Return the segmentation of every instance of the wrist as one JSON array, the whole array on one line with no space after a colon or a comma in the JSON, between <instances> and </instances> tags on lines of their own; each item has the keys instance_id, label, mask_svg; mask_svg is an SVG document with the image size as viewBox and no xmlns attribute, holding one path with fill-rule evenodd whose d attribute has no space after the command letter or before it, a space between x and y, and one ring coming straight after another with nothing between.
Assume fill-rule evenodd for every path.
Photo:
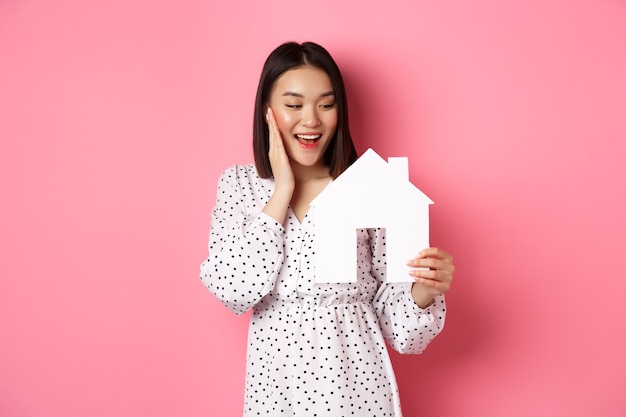
<instances>
[{"instance_id":1,"label":"wrist","mask_svg":"<svg viewBox=\"0 0 626 417\"><path fill-rule=\"evenodd\" d=\"M274 191L272 195L277 195L275 196L281 197L281 196L290 200L293 193L295 189L295 183L276 183Z\"/></svg>"},{"instance_id":2,"label":"wrist","mask_svg":"<svg viewBox=\"0 0 626 417\"><path fill-rule=\"evenodd\" d=\"M431 294L424 291L422 287L417 285L414 283L411 288L411 295L414 301L419 308L424 309L428 307L433 304L434 300L434 296Z\"/></svg>"}]
</instances>

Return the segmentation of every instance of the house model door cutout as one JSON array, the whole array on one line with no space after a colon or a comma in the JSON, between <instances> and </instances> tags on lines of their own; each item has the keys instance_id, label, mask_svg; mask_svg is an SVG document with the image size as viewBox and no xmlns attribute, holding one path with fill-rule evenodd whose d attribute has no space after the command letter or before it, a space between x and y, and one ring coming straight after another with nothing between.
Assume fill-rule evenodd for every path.
<instances>
[{"instance_id":1,"label":"house model door cutout","mask_svg":"<svg viewBox=\"0 0 626 417\"><path fill-rule=\"evenodd\" d=\"M360 228L386 228L386 236L387 282L412 282L406 261L416 256L418 252L429 246L429 206L434 202L410 182L408 172L408 161L407 157L389 158L388 162L383 159L372 149L368 150L311 202L312 213L315 230L315 279L317 283L348 283L357 281L357 253L356 230Z\"/></svg>"}]
</instances>

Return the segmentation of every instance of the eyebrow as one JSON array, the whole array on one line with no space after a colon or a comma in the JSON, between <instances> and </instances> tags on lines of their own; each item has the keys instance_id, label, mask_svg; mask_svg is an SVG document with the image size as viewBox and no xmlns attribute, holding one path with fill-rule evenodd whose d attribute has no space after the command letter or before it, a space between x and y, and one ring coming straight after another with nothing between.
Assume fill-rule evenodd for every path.
<instances>
[{"instance_id":1,"label":"eyebrow","mask_svg":"<svg viewBox=\"0 0 626 417\"><path fill-rule=\"evenodd\" d=\"M291 96L300 98L304 98L304 96L302 94L288 91L284 93L283 96ZM320 97L324 97L333 96L335 95L334 91L331 90L321 94Z\"/></svg>"}]
</instances>

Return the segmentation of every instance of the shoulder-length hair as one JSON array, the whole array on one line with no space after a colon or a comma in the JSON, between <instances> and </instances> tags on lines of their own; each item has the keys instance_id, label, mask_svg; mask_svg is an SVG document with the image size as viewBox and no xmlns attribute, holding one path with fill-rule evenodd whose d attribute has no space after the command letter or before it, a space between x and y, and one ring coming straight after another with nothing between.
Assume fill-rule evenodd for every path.
<instances>
[{"instance_id":1,"label":"shoulder-length hair","mask_svg":"<svg viewBox=\"0 0 626 417\"><path fill-rule=\"evenodd\" d=\"M349 130L347 100L344 84L339 68L327 50L321 46L312 42L305 42L301 44L290 42L281 45L269 55L264 65L259 82L255 103L253 125L253 147L255 162L258 174L262 178L269 178L273 176L268 154L269 150L269 131L265 117L265 111L271 92L276 80L288 70L303 66L312 66L320 69L328 74L334 92L338 119L335 133L324 155L324 163L329 169L329 173L332 178L336 178L356 160L357 154Z\"/></svg>"}]
</instances>

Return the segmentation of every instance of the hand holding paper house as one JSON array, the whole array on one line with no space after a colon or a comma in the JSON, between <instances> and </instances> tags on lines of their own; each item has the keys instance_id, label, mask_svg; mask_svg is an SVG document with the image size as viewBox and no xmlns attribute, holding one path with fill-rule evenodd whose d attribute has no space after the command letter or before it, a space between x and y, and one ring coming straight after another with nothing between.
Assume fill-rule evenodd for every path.
<instances>
[{"instance_id":1,"label":"hand holding paper house","mask_svg":"<svg viewBox=\"0 0 626 417\"><path fill-rule=\"evenodd\" d=\"M408 168L408 161L407 157L391 158L386 162L373 149L369 149L311 202L315 235L315 267L316 283L341 282L357 282L357 259L356 230L360 228L386 228L387 282L411 282L406 261L416 256L419 251L429 246L429 205L434 203L429 198L409 181Z\"/></svg>"}]
</instances>

